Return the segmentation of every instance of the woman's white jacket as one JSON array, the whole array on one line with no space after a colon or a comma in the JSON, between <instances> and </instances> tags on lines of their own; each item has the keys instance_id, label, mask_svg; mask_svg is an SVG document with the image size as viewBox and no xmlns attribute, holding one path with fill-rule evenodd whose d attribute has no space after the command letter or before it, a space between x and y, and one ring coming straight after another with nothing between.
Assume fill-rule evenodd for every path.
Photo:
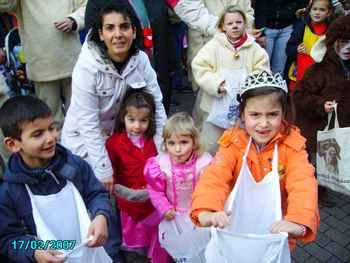
<instances>
[{"instance_id":1,"label":"woman's white jacket","mask_svg":"<svg viewBox=\"0 0 350 263\"><path fill-rule=\"evenodd\" d=\"M162 95L157 80L157 76L151 65L147 56L144 52L139 51L131 57L121 74L118 73L110 59L104 56L93 42L87 40L83 46L77 62L74 68L72 78L72 94L71 103L68 110L62 132L61 143L74 153L82 157L88 161L99 179L113 176L112 167L105 146L105 142L108 137L113 132L116 116L120 108L124 96L127 90L131 88L136 89L145 88L145 91L153 95L156 103L156 128L155 143L159 146L161 142L161 135L166 116L162 101Z\"/></svg>"}]
</instances>

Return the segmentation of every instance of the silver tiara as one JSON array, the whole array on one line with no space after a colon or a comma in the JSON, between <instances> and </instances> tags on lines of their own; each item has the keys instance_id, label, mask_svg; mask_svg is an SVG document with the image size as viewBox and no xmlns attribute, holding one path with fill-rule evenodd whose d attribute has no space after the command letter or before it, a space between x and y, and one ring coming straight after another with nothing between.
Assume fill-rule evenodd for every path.
<instances>
[{"instance_id":1,"label":"silver tiara","mask_svg":"<svg viewBox=\"0 0 350 263\"><path fill-rule=\"evenodd\" d=\"M274 87L279 88L288 93L288 88L286 82L280 73L274 74L271 73L267 71L263 71L258 73L257 72L249 74L247 77L241 84L239 93L241 97L246 91L262 87Z\"/></svg>"}]
</instances>

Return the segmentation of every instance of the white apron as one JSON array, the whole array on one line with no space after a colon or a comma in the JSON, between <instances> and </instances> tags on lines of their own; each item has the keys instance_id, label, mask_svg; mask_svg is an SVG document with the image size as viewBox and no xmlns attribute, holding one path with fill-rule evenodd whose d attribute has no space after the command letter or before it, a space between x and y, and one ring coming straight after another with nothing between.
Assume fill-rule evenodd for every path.
<instances>
[{"instance_id":1,"label":"white apron","mask_svg":"<svg viewBox=\"0 0 350 263\"><path fill-rule=\"evenodd\" d=\"M76 240L76 247L87 240L88 229L91 222L84 202L80 194L72 182L68 181L66 185L59 193L48 195L34 195L28 186L26 186L31 201L34 223L35 221L37 235L42 241L51 240ZM83 246L75 252L70 254L65 261L69 263L112 263L111 259L106 252L103 247L91 248ZM64 254L70 251L59 250Z\"/></svg>"},{"instance_id":2,"label":"white apron","mask_svg":"<svg viewBox=\"0 0 350 263\"><path fill-rule=\"evenodd\" d=\"M244 263L289 263L291 262L288 244L288 237L287 233L271 234L270 229L273 223L282 219L280 188L278 172L278 147L275 143L272 165L272 171L265 176L261 182L257 183L251 173L247 164L247 157L252 140L250 139L244 154L241 169L235 185L225 204L225 211L232 211L232 222L228 227L222 230L212 227L211 230L212 237L206 249L206 255L207 263L229 263L233 262Z\"/></svg>"}]
</instances>

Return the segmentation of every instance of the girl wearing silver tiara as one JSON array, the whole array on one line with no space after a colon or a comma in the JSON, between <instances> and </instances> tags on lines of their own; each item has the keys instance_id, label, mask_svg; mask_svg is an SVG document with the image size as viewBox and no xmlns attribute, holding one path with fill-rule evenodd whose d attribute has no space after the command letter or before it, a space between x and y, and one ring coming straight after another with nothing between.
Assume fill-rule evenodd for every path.
<instances>
[{"instance_id":1,"label":"girl wearing silver tiara","mask_svg":"<svg viewBox=\"0 0 350 263\"><path fill-rule=\"evenodd\" d=\"M218 22L218 32L214 36L198 53L192 62L192 67L194 78L200 88L199 94L200 102L199 104L201 115L197 120L204 120L204 123L195 123L201 127L205 150L214 155L218 147L217 140L222 134L226 127L218 126L206 121L209 114L213 109L213 101L217 98L227 96L236 97L237 92L240 82L245 79L246 75L255 71L269 70L269 59L266 51L255 42L254 38L246 33L247 23L247 19L245 13L233 6L229 6L224 12Z\"/></svg>"},{"instance_id":2,"label":"girl wearing silver tiara","mask_svg":"<svg viewBox=\"0 0 350 263\"><path fill-rule=\"evenodd\" d=\"M288 251L281 253L285 261L272 261L276 262L291 262L287 242L287 232L290 250L294 248L298 239L308 243L315 239L319 222L319 214L317 202L317 185L314 175L314 167L309 163L305 147L305 140L301 135L298 129L286 122L285 118L287 110L287 87L285 82L279 74L273 75L268 72L250 74L241 87L239 94L241 123L226 131L219 141L219 149L212 163L207 167L199 181L192 196L192 205L190 216L194 223L200 226L215 226L217 233L226 232L225 238L237 235L232 243L232 249L222 249L221 252L236 262L268 262L261 259L255 260L245 257L261 257L258 252L234 254L235 246L241 246L245 241L239 238L252 234L258 235L259 240L273 238L285 236L285 243ZM214 250L212 245L207 250L207 258ZM262 248L258 244L255 248Z\"/></svg>"}]
</instances>

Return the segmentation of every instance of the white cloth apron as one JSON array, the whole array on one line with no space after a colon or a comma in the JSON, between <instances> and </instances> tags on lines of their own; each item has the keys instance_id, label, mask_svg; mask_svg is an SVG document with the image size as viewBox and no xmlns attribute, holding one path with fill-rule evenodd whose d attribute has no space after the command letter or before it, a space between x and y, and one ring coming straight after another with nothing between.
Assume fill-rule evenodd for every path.
<instances>
[{"instance_id":1,"label":"white cloth apron","mask_svg":"<svg viewBox=\"0 0 350 263\"><path fill-rule=\"evenodd\" d=\"M197 263L205 263L205 257L204 255L205 249L210 239L210 233L209 229L195 226L190 219L187 211L179 211L177 204L178 204L178 197L176 193L177 181L180 179L187 182L192 181L192 185L190 191L184 191L179 193L192 193L196 184L197 179L196 166L197 160L191 165L192 174L192 178L176 178L173 165L171 165L172 183L173 199L173 204L177 212L174 219L170 221L164 220L159 224L159 240L161 245L171 256L176 262Z\"/></svg>"},{"instance_id":2,"label":"white cloth apron","mask_svg":"<svg viewBox=\"0 0 350 263\"><path fill-rule=\"evenodd\" d=\"M72 182L68 181L66 185L59 193L48 195L34 195L28 186L26 186L31 202L34 222L35 222L37 235L42 241L51 240L76 240L76 247L81 243L87 240L88 229L91 222L84 202L80 194ZM65 262L72 263L112 263L111 259L106 252L103 247L91 248L85 246L68 256ZM70 252L61 250L63 254Z\"/></svg>"},{"instance_id":3,"label":"white cloth apron","mask_svg":"<svg viewBox=\"0 0 350 263\"><path fill-rule=\"evenodd\" d=\"M272 165L272 171L265 176L261 182L257 183L251 173L247 164L247 157L252 139L250 139L244 154L241 169L235 185L225 204L225 211L232 211L232 222L228 227L222 230L212 227L211 230L212 237L206 249L206 255L207 263L215 263L219 262L226 263L232 262L245 263L289 263L291 262L288 244L288 237L287 233L271 234L270 229L273 223L282 219L280 189L278 171L278 147L275 143Z\"/></svg>"}]
</instances>

